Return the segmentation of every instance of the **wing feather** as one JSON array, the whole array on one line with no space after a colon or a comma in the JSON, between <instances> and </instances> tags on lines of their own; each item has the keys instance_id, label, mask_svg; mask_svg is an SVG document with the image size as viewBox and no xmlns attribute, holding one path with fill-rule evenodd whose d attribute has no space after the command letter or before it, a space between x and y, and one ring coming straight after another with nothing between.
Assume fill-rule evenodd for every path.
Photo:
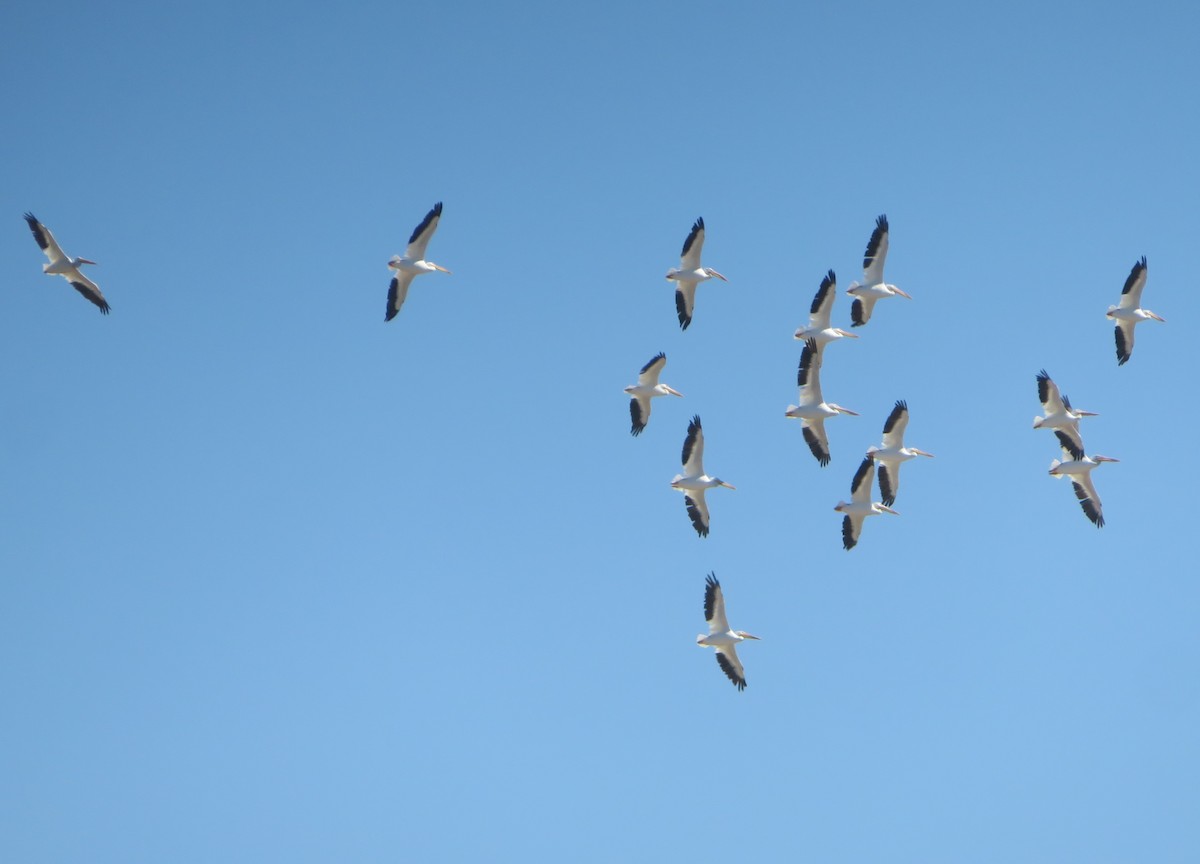
<instances>
[{"instance_id":1,"label":"wing feather","mask_svg":"<svg viewBox=\"0 0 1200 864\"><path fill-rule=\"evenodd\" d=\"M660 374L666 363L666 353L660 352L648 361L640 370L638 381L638 386L643 387L653 387L658 384Z\"/></svg>"},{"instance_id":2,"label":"wing feather","mask_svg":"<svg viewBox=\"0 0 1200 864\"><path fill-rule=\"evenodd\" d=\"M399 312L406 299L410 285L415 273L399 272L390 281L385 318L385 322L393 319Z\"/></svg>"},{"instance_id":3,"label":"wing feather","mask_svg":"<svg viewBox=\"0 0 1200 864\"><path fill-rule=\"evenodd\" d=\"M405 257L412 261L424 260L427 246L439 223L442 212L442 202L437 202L413 231L406 249Z\"/></svg>"},{"instance_id":4,"label":"wing feather","mask_svg":"<svg viewBox=\"0 0 1200 864\"><path fill-rule=\"evenodd\" d=\"M889 226L886 214L881 214L876 221L876 225L869 240L864 256L863 266L864 272L864 285L872 286L883 282L883 271L888 249L889 239ZM869 309L866 315L869 319Z\"/></svg>"},{"instance_id":5,"label":"wing feather","mask_svg":"<svg viewBox=\"0 0 1200 864\"><path fill-rule=\"evenodd\" d=\"M736 653L735 646L729 645L716 648L716 657L718 664L727 677L733 682L739 691L744 690L747 686L744 674L744 669Z\"/></svg>"},{"instance_id":6,"label":"wing feather","mask_svg":"<svg viewBox=\"0 0 1200 864\"><path fill-rule=\"evenodd\" d=\"M688 271L700 268L701 254L705 236L705 228L704 221L702 217L696 220L683 244L681 255L681 270Z\"/></svg>"}]
</instances>

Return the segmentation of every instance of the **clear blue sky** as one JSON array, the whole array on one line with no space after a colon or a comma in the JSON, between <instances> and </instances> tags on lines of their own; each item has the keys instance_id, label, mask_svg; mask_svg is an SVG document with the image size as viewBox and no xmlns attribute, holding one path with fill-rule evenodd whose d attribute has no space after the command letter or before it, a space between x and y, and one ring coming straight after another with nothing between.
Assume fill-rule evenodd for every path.
<instances>
[{"instance_id":1,"label":"clear blue sky","mask_svg":"<svg viewBox=\"0 0 1200 864\"><path fill-rule=\"evenodd\" d=\"M3 135L0 252L0 858L10 862L675 861L734 856L751 861L1193 862L1200 853L1200 648L1192 489L1179 482L1195 429L1196 258L1198 13L1184 4L834 5L685 3L387 4L105 4L72 2L0 11ZM835 323L849 324L848 287L877 214L892 221L888 276L916 299L881 302L860 340L827 349L825 395L862 413L829 422L833 464L819 469L784 410L795 398L796 328L826 268L840 275ZM870 520L858 549L844 553L834 506L898 398L910 404L909 442L938 456L906 467L894 517ZM1030 430L1043 366L1079 406L1101 412L1083 426L1087 450L1121 458L1095 475L1109 525L1098 532L1046 468L1058 450L1050 433ZM670 483L691 414L704 417L707 468L739 487L711 494L712 536L698 540ZM705 572L722 579L733 625L763 637L741 650L750 687L738 694L699 647ZM446 207L428 256L455 272L418 278L398 319L385 325L386 262L437 200ZM58 278L49 278L20 214L34 211L72 254L89 257L113 311L106 319ZM693 327L681 334L666 273L697 215L709 226L703 259L731 281L700 286ZM1140 255L1151 264L1144 302L1169 322L1141 325L1132 362L1118 369L1106 310ZM683 400L657 400L647 432L633 440L623 388L658 350Z\"/></svg>"}]
</instances>

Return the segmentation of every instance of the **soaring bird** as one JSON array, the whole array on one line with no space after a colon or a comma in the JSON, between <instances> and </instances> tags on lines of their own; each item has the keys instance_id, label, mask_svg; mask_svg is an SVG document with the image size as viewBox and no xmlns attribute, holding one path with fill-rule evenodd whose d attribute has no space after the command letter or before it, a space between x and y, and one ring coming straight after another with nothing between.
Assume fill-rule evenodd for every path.
<instances>
[{"instance_id":1,"label":"soaring bird","mask_svg":"<svg viewBox=\"0 0 1200 864\"><path fill-rule=\"evenodd\" d=\"M932 454L914 447L904 447L903 438L909 418L907 402L899 399L885 422L881 447L870 447L867 452L878 464L879 487L883 503L887 505L894 504L899 484L899 468L901 463L917 456L934 457Z\"/></svg>"},{"instance_id":2,"label":"soaring bird","mask_svg":"<svg viewBox=\"0 0 1200 864\"><path fill-rule=\"evenodd\" d=\"M699 634L696 639L698 645L715 648L718 665L740 692L747 686L743 667L736 653L736 644L746 640L760 640L758 637L744 631L735 631L730 629L727 621L722 589L713 572L706 577L706 587L704 605L704 614L709 627L709 635Z\"/></svg>"},{"instance_id":3,"label":"soaring bird","mask_svg":"<svg viewBox=\"0 0 1200 864\"><path fill-rule=\"evenodd\" d=\"M1118 365L1122 365L1130 359L1134 347L1135 326L1139 322L1152 319L1164 323L1165 319L1148 309L1140 308L1141 296L1147 277L1147 258L1143 257L1134 265L1124 285L1118 306L1109 306L1106 317L1116 321L1115 336Z\"/></svg>"},{"instance_id":4,"label":"soaring bird","mask_svg":"<svg viewBox=\"0 0 1200 864\"><path fill-rule=\"evenodd\" d=\"M869 321L874 305L879 299L898 295L912 300L910 295L896 286L884 282L883 273L889 242L889 227L886 215L880 215L867 245L863 261L864 274L863 283L855 282L848 288L848 293L855 296L851 310L852 326L863 326Z\"/></svg>"},{"instance_id":5,"label":"soaring bird","mask_svg":"<svg viewBox=\"0 0 1200 864\"><path fill-rule=\"evenodd\" d=\"M385 321L390 321L397 315L406 298L410 284L415 276L435 271L450 273L447 269L431 261L425 260L425 252L430 239L436 230L442 213L442 202L437 202L413 231L403 256L393 256L388 263L389 268L396 271L390 283L385 317Z\"/></svg>"},{"instance_id":6,"label":"soaring bird","mask_svg":"<svg viewBox=\"0 0 1200 864\"><path fill-rule=\"evenodd\" d=\"M795 329L794 338L801 341L806 341L811 338L815 340L819 351L827 343L844 338L858 338L857 334L841 329L831 327L831 312L836 293L836 273L831 269L822 280L811 304L808 326Z\"/></svg>"},{"instance_id":7,"label":"soaring bird","mask_svg":"<svg viewBox=\"0 0 1200 864\"><path fill-rule=\"evenodd\" d=\"M1099 528L1105 525L1102 509L1102 503L1095 489L1090 473L1103 462L1119 462L1118 459L1098 454L1075 459L1072 453L1064 445L1062 460L1052 460L1048 474L1058 479L1068 475L1071 479L1075 493L1086 516Z\"/></svg>"},{"instance_id":8,"label":"soaring bird","mask_svg":"<svg viewBox=\"0 0 1200 864\"><path fill-rule=\"evenodd\" d=\"M43 272L48 275L61 275L84 297L99 308L102 314L109 314L110 306L95 283L82 274L80 267L85 264L96 265L94 261L80 257L73 258L65 254L48 228L30 213L25 213L24 217L37 243L49 260L48 264L43 265Z\"/></svg>"},{"instance_id":9,"label":"soaring bird","mask_svg":"<svg viewBox=\"0 0 1200 864\"><path fill-rule=\"evenodd\" d=\"M869 516L884 513L899 515L896 511L884 504L871 502L871 491L874 479L875 467L872 458L869 454L863 461L853 478L851 486L851 503L841 501L835 506L835 510L844 514L842 533L844 549L848 551L857 544L865 518Z\"/></svg>"},{"instance_id":10,"label":"soaring bird","mask_svg":"<svg viewBox=\"0 0 1200 864\"><path fill-rule=\"evenodd\" d=\"M649 420L651 409L651 400L656 397L670 395L681 397L683 395L669 386L658 382L659 376L666 362L666 354L660 352L643 366L638 377L638 383L624 388L624 392L632 397L630 404L630 411L632 423L631 434L637 437L642 432Z\"/></svg>"},{"instance_id":11,"label":"soaring bird","mask_svg":"<svg viewBox=\"0 0 1200 864\"><path fill-rule=\"evenodd\" d=\"M1068 398L1061 395L1058 387L1043 368L1036 376L1039 400L1046 415L1034 417L1033 428L1049 428L1054 430L1062 446L1068 450L1075 459L1082 459L1084 455L1083 443L1078 426L1079 418L1086 416L1099 416L1094 412L1072 409Z\"/></svg>"},{"instance_id":12,"label":"soaring bird","mask_svg":"<svg viewBox=\"0 0 1200 864\"><path fill-rule=\"evenodd\" d=\"M666 275L666 279L676 281L676 306L681 329L686 330L691 323L695 302L695 292L698 284L714 277L728 282L727 278L714 269L701 266L701 253L705 236L705 228L702 216L696 220L682 247L680 268L671 268Z\"/></svg>"},{"instance_id":13,"label":"soaring bird","mask_svg":"<svg viewBox=\"0 0 1200 864\"><path fill-rule=\"evenodd\" d=\"M710 516L705 499L705 491L714 487L736 488L716 477L711 477L705 474L702 462L704 445L704 440L700 417L696 414L690 422L682 451L683 473L675 476L671 483L672 488L684 492L686 509L693 526L700 537L705 537L709 535Z\"/></svg>"},{"instance_id":14,"label":"soaring bird","mask_svg":"<svg viewBox=\"0 0 1200 864\"><path fill-rule=\"evenodd\" d=\"M802 420L802 433L812 453L822 467L826 466L830 460L829 445L824 425L826 419L843 413L858 417L855 412L833 403L826 403L823 399L819 378L821 362L818 344L814 337L805 342L798 368L797 379L799 405L789 405L785 412L785 417Z\"/></svg>"}]
</instances>

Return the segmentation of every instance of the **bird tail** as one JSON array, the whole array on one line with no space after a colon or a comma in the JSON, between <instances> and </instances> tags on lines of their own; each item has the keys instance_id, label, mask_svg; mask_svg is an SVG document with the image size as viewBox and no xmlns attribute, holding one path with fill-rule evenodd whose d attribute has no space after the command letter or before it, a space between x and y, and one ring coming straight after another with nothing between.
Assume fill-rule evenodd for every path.
<instances>
[{"instance_id":1,"label":"bird tail","mask_svg":"<svg viewBox=\"0 0 1200 864\"><path fill-rule=\"evenodd\" d=\"M847 289L847 293L849 293L860 286L860 283L856 280L850 284Z\"/></svg>"},{"instance_id":2,"label":"bird tail","mask_svg":"<svg viewBox=\"0 0 1200 864\"><path fill-rule=\"evenodd\" d=\"M798 406L789 404L785 412L785 416L790 415L794 412L798 410Z\"/></svg>"},{"instance_id":3,"label":"bird tail","mask_svg":"<svg viewBox=\"0 0 1200 864\"><path fill-rule=\"evenodd\" d=\"M1054 473L1057 468L1062 464L1061 460L1055 459L1050 463L1049 469L1050 473L1057 479L1062 479L1063 475Z\"/></svg>"}]
</instances>

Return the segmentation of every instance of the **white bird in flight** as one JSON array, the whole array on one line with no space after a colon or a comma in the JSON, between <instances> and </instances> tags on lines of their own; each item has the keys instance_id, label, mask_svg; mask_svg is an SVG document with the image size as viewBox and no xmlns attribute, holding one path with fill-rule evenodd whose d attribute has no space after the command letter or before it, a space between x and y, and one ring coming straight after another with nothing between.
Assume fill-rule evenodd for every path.
<instances>
[{"instance_id":1,"label":"white bird in flight","mask_svg":"<svg viewBox=\"0 0 1200 864\"><path fill-rule=\"evenodd\" d=\"M705 236L705 229L703 217L697 219L683 245L680 268L670 268L666 275L666 279L676 281L676 308L681 329L686 330L691 323L695 302L696 287L699 283L715 277L724 281L729 281L720 273L712 268L701 266L701 254Z\"/></svg>"},{"instance_id":2,"label":"white bird in flight","mask_svg":"<svg viewBox=\"0 0 1200 864\"><path fill-rule=\"evenodd\" d=\"M705 499L705 491L715 487L736 488L730 484L705 474L702 462L704 445L704 440L700 417L696 415L689 424L682 452L683 473L675 476L671 483L672 488L684 492L686 509L693 526L700 537L705 537L709 535L710 516Z\"/></svg>"},{"instance_id":3,"label":"white bird in flight","mask_svg":"<svg viewBox=\"0 0 1200 864\"><path fill-rule=\"evenodd\" d=\"M830 342L845 338L858 338L857 334L831 326L831 313L836 293L836 273L831 269L822 280L811 305L808 325L795 330L794 335L795 340L806 341L811 338L815 340L819 351Z\"/></svg>"},{"instance_id":4,"label":"white bird in flight","mask_svg":"<svg viewBox=\"0 0 1200 864\"><path fill-rule=\"evenodd\" d=\"M101 313L107 315L110 311L110 306L96 284L82 274L80 267L85 264L96 265L94 261L81 257L73 258L65 254L48 228L30 213L25 213L24 216L38 245L50 261L41 268L46 275L61 275L81 294L100 309Z\"/></svg>"},{"instance_id":5,"label":"white bird in flight","mask_svg":"<svg viewBox=\"0 0 1200 864\"><path fill-rule=\"evenodd\" d=\"M1069 475L1078 500L1085 515L1099 528L1105 525L1102 509L1102 503L1095 489L1091 472L1103 462L1118 462L1121 460L1097 454L1076 459L1064 445L1062 460L1052 460L1048 474L1058 479Z\"/></svg>"},{"instance_id":6,"label":"white bird in flight","mask_svg":"<svg viewBox=\"0 0 1200 864\"><path fill-rule=\"evenodd\" d=\"M425 260L425 252L430 239L436 230L442 213L442 202L438 202L426 215L419 225L414 229L405 252L403 256L393 256L388 263L388 267L396 272L390 282L385 321L390 321L396 316L406 299L410 284L415 276L435 271L448 273L452 272L431 261Z\"/></svg>"},{"instance_id":7,"label":"white bird in flight","mask_svg":"<svg viewBox=\"0 0 1200 864\"><path fill-rule=\"evenodd\" d=\"M889 242L889 226L886 214L877 217L876 224L865 251L863 264L864 276L862 283L853 282L847 292L855 297L851 308L852 326L856 327L864 325L869 321L874 305L879 299L896 296L912 299L910 295L896 286L884 282L883 273Z\"/></svg>"},{"instance_id":8,"label":"white bird in flight","mask_svg":"<svg viewBox=\"0 0 1200 864\"><path fill-rule=\"evenodd\" d=\"M1134 345L1135 325L1146 320L1154 320L1165 323L1165 319L1148 309L1140 308L1141 295L1147 279L1147 258L1143 257L1134 265L1123 287L1119 305L1109 306L1106 317L1116 321L1115 336L1118 365L1124 365L1131 357Z\"/></svg>"},{"instance_id":9,"label":"white bird in flight","mask_svg":"<svg viewBox=\"0 0 1200 864\"><path fill-rule=\"evenodd\" d=\"M1081 459L1085 456L1082 440L1078 426L1079 418L1086 416L1099 416L1094 412L1072 409L1068 398L1061 395L1058 387L1043 368L1036 376L1039 400L1042 404L1045 415L1034 417L1033 428L1049 428L1054 430L1061 444L1075 459Z\"/></svg>"},{"instance_id":10,"label":"white bird in flight","mask_svg":"<svg viewBox=\"0 0 1200 864\"><path fill-rule=\"evenodd\" d=\"M665 384L659 383L660 374L666 362L666 354L661 352L643 366L638 377L638 383L624 388L624 392L632 397L630 404L631 424L631 434L636 437L643 431L650 417L652 399L660 396L671 395L679 397L684 395Z\"/></svg>"},{"instance_id":11,"label":"white bird in flight","mask_svg":"<svg viewBox=\"0 0 1200 864\"><path fill-rule=\"evenodd\" d=\"M715 648L718 665L739 691L744 690L747 685L743 666L736 652L736 644L746 640L760 640L748 632L731 630L727 620L722 589L713 572L706 577L706 587L704 605L704 613L709 629L709 635L700 634L696 637L697 645Z\"/></svg>"},{"instance_id":12,"label":"white bird in flight","mask_svg":"<svg viewBox=\"0 0 1200 864\"><path fill-rule=\"evenodd\" d=\"M934 457L932 454L914 447L904 447L903 438L909 418L907 402L899 399L884 424L882 446L868 448L867 454L874 459L878 467L879 487L883 503L887 505L894 504L899 484L899 468L901 463L917 456Z\"/></svg>"},{"instance_id":13,"label":"white bird in flight","mask_svg":"<svg viewBox=\"0 0 1200 864\"><path fill-rule=\"evenodd\" d=\"M834 510L844 514L842 532L844 549L848 551L857 544L866 517L883 513L899 515L896 511L884 504L871 502L871 492L874 481L875 467L872 457L867 455L853 477L851 488L851 503L839 501Z\"/></svg>"},{"instance_id":14,"label":"white bird in flight","mask_svg":"<svg viewBox=\"0 0 1200 864\"><path fill-rule=\"evenodd\" d=\"M799 405L789 405L785 412L785 417L802 420L802 433L812 453L822 467L830 462L830 451L824 421L839 414L858 416L856 412L833 403L826 403L823 399L819 377L821 360L816 339L810 338L806 343L801 355L797 375Z\"/></svg>"}]
</instances>

